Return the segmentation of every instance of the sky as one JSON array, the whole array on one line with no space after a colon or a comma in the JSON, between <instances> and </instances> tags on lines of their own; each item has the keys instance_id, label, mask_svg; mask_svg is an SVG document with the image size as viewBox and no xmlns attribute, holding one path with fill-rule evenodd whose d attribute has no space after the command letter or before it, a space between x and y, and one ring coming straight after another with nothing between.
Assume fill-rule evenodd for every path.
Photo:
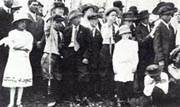
<instances>
[{"instance_id":1,"label":"sky","mask_svg":"<svg viewBox=\"0 0 180 107\"><path fill-rule=\"evenodd\" d=\"M169 1L175 3L176 8L177 7L180 6L180 0L121 0L124 6L125 6L124 11L127 11L130 6L134 6L133 5L138 7L138 10L143 10L148 9L149 11L150 12L151 12L153 8L157 5L157 3L161 1L165 1L167 2ZM112 7L112 5L113 1L116 1L114 0L66 0L66 6L67 6L71 9L69 10L77 8L77 5L78 7L80 1L82 2L82 4L90 3L102 6L104 2L105 3L107 4L106 7L107 8ZM46 11L49 7L53 0L38 0L40 1L46 6L44 7L48 7L44 9ZM29 0L16 0L19 1L20 4L27 8L27 1ZM2 6L3 2L3 0L0 0L0 6ZM70 7L69 5L72 5L70 4L74 5Z\"/></svg>"}]
</instances>

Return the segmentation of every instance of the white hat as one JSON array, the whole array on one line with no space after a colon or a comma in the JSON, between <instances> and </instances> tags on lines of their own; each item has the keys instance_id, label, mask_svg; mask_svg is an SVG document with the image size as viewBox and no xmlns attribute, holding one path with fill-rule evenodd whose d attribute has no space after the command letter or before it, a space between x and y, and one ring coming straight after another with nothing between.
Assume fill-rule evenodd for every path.
<instances>
[{"instance_id":1,"label":"white hat","mask_svg":"<svg viewBox=\"0 0 180 107\"><path fill-rule=\"evenodd\" d=\"M14 20L12 21L12 25L13 24L18 21L23 20L29 20L27 21L31 22L33 21L29 18L27 13L25 12L20 11L16 11L14 14Z\"/></svg>"},{"instance_id":2,"label":"white hat","mask_svg":"<svg viewBox=\"0 0 180 107\"><path fill-rule=\"evenodd\" d=\"M127 33L131 33L130 27L127 25L122 25L119 29L119 35L121 35Z\"/></svg>"}]
</instances>

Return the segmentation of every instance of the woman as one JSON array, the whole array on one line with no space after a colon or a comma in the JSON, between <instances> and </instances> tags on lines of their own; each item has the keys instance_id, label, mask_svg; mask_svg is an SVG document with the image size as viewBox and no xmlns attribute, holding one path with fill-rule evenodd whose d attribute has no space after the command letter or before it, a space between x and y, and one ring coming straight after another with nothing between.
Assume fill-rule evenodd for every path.
<instances>
[{"instance_id":1,"label":"woman","mask_svg":"<svg viewBox=\"0 0 180 107\"><path fill-rule=\"evenodd\" d=\"M103 39L103 45L100 54L100 68L99 70L101 78L101 94L105 97L112 97L113 93L113 78L114 74L113 75L112 60L112 56L114 48L114 44L115 44L114 38L118 31L119 27L113 23L117 20L116 19L117 15L119 10L117 10L119 9L114 7L109 9L105 12L105 16L107 20L107 21L103 26L102 24L101 32ZM112 86L110 86L111 84Z\"/></svg>"}]
</instances>

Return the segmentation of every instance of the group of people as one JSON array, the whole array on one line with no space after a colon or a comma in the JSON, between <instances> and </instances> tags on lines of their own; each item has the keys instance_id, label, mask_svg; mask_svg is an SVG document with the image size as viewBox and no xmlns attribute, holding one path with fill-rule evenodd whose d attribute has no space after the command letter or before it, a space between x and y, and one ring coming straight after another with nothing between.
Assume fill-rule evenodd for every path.
<instances>
[{"instance_id":1,"label":"group of people","mask_svg":"<svg viewBox=\"0 0 180 107\"><path fill-rule=\"evenodd\" d=\"M152 14L159 15L159 19L153 22L148 21L150 14L147 9L139 12L136 6L131 6L127 12L123 12L123 5L121 1L113 1L113 7L107 9L91 4L85 4L75 10L70 11L64 4L64 0L55 0L49 12L45 19L42 10L43 6L38 0L28 0L28 12L21 11L21 6L13 8L13 0L4 0L4 6L0 8L0 51L0 73L2 86L10 88L10 101L8 107L15 107L13 106L22 107L22 97L24 87L43 85L38 81L42 81L50 87L54 101L71 100L81 104L87 104L89 99L93 100L108 99L115 101L117 106L120 105L126 105L129 100L135 96L140 95L153 100L153 103L156 104L160 102L162 98L168 94L169 90L179 83L180 75L180 42L179 38L180 32L179 28L180 22L178 9L170 2L161 2L153 9ZM16 104L14 103L16 92L17 89L17 97ZM0 92L2 92L4 88L0 87ZM44 86L41 88L45 90Z\"/></svg>"}]
</instances>

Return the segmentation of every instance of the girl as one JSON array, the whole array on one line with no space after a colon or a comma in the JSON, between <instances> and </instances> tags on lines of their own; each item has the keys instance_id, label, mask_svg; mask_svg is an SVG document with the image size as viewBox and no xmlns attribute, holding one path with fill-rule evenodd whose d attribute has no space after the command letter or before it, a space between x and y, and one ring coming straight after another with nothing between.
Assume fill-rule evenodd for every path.
<instances>
[{"instance_id":1,"label":"girl","mask_svg":"<svg viewBox=\"0 0 180 107\"><path fill-rule=\"evenodd\" d=\"M9 46L9 55L6 67L4 73L2 86L5 87L10 88L10 102L8 106L9 107L14 107L14 103L16 90L17 88L17 99L16 103L17 107L23 107L21 103L22 96L23 92L23 88L26 87L32 86L32 70L29 59L29 53L31 52L33 41L33 37L26 29L27 22L28 22L32 21L28 18L27 14L19 12L16 12L14 15L14 21L11 23L14 25L15 29L9 32L9 36L7 37L6 37L0 41L0 45L4 44L5 46Z\"/></svg>"},{"instance_id":2,"label":"girl","mask_svg":"<svg viewBox=\"0 0 180 107\"><path fill-rule=\"evenodd\" d=\"M114 79L116 83L117 93L117 97L120 98L121 101L127 101L128 98L132 97L133 93L132 92L133 87L134 73L136 70L138 62L138 43L135 41L129 39L131 35L131 32L129 26L125 25L122 25L119 30L120 33L118 34L123 38L115 44L114 52L113 57L113 69L115 74Z\"/></svg>"}]
</instances>

